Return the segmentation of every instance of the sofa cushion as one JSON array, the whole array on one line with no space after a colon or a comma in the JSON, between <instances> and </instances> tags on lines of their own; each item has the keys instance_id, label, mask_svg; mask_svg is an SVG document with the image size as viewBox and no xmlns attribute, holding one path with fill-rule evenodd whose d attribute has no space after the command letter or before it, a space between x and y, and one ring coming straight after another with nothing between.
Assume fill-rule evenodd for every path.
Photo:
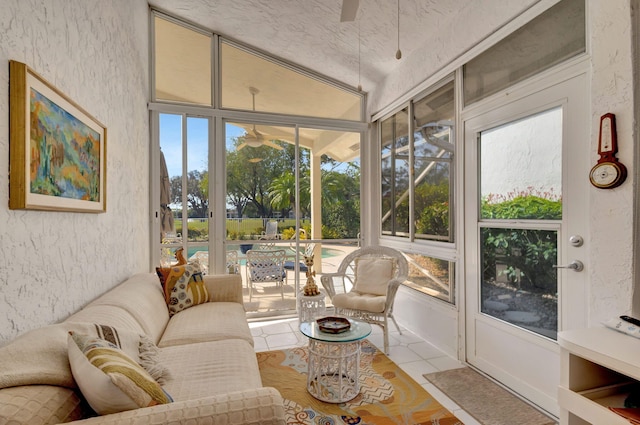
<instances>
[{"instance_id":1,"label":"sofa cushion","mask_svg":"<svg viewBox=\"0 0 640 425\"><path fill-rule=\"evenodd\" d=\"M152 377L134 360L115 345L101 338L70 332L68 339L69 362L75 379L83 395L94 410L99 414L108 414L137 408L169 403L173 400Z\"/></svg>"},{"instance_id":2,"label":"sofa cushion","mask_svg":"<svg viewBox=\"0 0 640 425\"><path fill-rule=\"evenodd\" d=\"M387 286L393 275L396 265L395 259L389 258L374 257L370 258L365 257L355 259L355 276L354 289L360 292L375 295L386 295Z\"/></svg>"},{"instance_id":3,"label":"sofa cushion","mask_svg":"<svg viewBox=\"0 0 640 425\"><path fill-rule=\"evenodd\" d=\"M262 385L255 352L248 342L238 339L206 342L196 344L191 344L161 348L160 353L161 362L169 367L171 377L164 386L165 390L171 394L175 401L187 400L261 387Z\"/></svg>"},{"instance_id":4,"label":"sofa cushion","mask_svg":"<svg viewBox=\"0 0 640 425\"><path fill-rule=\"evenodd\" d=\"M173 316L168 324L164 334L158 344L160 348L170 346L228 339L241 339L246 341L253 347L253 338L250 331L243 306L234 302L210 302L195 306Z\"/></svg>"},{"instance_id":5,"label":"sofa cushion","mask_svg":"<svg viewBox=\"0 0 640 425\"><path fill-rule=\"evenodd\" d=\"M30 331L20 336L0 349L0 388L24 385L57 385L72 388L77 388L70 368L68 358L67 338L69 330L92 335L104 335L102 328L91 323L62 322L64 323L47 326ZM137 361L141 361L140 344L144 337L137 333L125 330L118 330L117 335L125 352Z\"/></svg>"},{"instance_id":6,"label":"sofa cushion","mask_svg":"<svg viewBox=\"0 0 640 425\"><path fill-rule=\"evenodd\" d=\"M111 290L101 296L89 304L89 306L100 305L116 306L125 310L135 318L143 329L145 334L149 336L157 344L169 320L169 314L167 306L162 293L162 289L158 282L158 277L153 273L141 273L133 276Z\"/></svg>"},{"instance_id":7,"label":"sofa cushion","mask_svg":"<svg viewBox=\"0 0 640 425\"><path fill-rule=\"evenodd\" d=\"M47 385L26 385L0 389L0 424L51 425L82 419L95 414L87 403L81 396L79 391L59 386Z\"/></svg>"}]
</instances>

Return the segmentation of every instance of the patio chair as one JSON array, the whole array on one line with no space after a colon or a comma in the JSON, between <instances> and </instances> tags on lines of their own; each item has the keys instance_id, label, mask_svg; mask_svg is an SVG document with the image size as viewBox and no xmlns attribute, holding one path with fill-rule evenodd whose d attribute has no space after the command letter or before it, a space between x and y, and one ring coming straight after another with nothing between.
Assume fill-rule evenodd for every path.
<instances>
[{"instance_id":1,"label":"patio chair","mask_svg":"<svg viewBox=\"0 0 640 425\"><path fill-rule=\"evenodd\" d=\"M295 271L295 260L289 260L284 262L284 268L287 275L287 282L288 280L288 271ZM310 243L306 245L303 256L313 256L315 248L315 243ZM308 268L304 262L305 261L299 261L299 272L304 272L305 274L308 270Z\"/></svg>"},{"instance_id":2,"label":"patio chair","mask_svg":"<svg viewBox=\"0 0 640 425\"><path fill-rule=\"evenodd\" d=\"M249 289L249 300L251 303L255 284L273 282L280 290L282 300L284 300L284 279L286 279L286 274L284 270L285 250L249 250L247 253L246 274L246 278Z\"/></svg>"},{"instance_id":3,"label":"patio chair","mask_svg":"<svg viewBox=\"0 0 640 425\"><path fill-rule=\"evenodd\" d=\"M226 269L228 274L239 274L240 265L238 255L238 251L234 250L230 250L226 252Z\"/></svg>"},{"instance_id":4,"label":"patio chair","mask_svg":"<svg viewBox=\"0 0 640 425\"><path fill-rule=\"evenodd\" d=\"M281 239L281 235L278 232L278 222L276 221L268 221L265 225L265 229L266 230L261 233L260 240L266 240Z\"/></svg>"},{"instance_id":5,"label":"patio chair","mask_svg":"<svg viewBox=\"0 0 640 425\"><path fill-rule=\"evenodd\" d=\"M384 335L384 353L389 355L388 318L392 320L401 335L400 329L393 316L393 304L399 285L408 278L408 263L402 253L392 248L380 246L371 246L358 249L347 255L342 261L336 273L324 274L320 278L322 285L331 299L337 315L358 319L381 327Z\"/></svg>"}]
</instances>

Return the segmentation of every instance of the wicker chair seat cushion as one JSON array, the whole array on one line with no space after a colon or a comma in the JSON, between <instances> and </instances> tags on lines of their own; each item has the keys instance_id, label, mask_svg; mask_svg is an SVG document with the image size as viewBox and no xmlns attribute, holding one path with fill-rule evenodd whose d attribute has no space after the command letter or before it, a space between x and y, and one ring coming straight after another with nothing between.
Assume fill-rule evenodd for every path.
<instances>
[{"instance_id":1,"label":"wicker chair seat cushion","mask_svg":"<svg viewBox=\"0 0 640 425\"><path fill-rule=\"evenodd\" d=\"M384 312L386 300L385 296L376 295L365 293L361 293L355 290L350 291L349 293L337 294L333 297L332 301L335 308L341 308L358 310L362 310L373 313L380 313Z\"/></svg>"}]
</instances>

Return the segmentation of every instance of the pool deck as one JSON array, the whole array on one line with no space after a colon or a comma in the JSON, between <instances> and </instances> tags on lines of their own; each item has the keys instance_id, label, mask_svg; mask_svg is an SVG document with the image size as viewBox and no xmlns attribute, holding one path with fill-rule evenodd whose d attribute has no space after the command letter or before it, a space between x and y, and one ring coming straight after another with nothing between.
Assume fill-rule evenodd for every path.
<instances>
[{"instance_id":1,"label":"pool deck","mask_svg":"<svg viewBox=\"0 0 640 425\"><path fill-rule=\"evenodd\" d=\"M295 314L296 310L296 294L300 291L296 289L294 276L295 272L287 271L287 278L283 287L284 301L281 297L279 288L273 283L259 284L254 287L254 291L251 303L249 300L249 289L247 283L246 270L246 266L241 263L240 268L240 273L243 283L243 291L244 303L248 316L258 316L263 317L267 315ZM329 256L322 259L320 268L316 262L314 269L316 272L315 281L319 288L323 289L319 277L324 273L335 273L345 256L358 248L353 246L337 245L333 245L329 243L322 243L322 248L325 248L341 252L339 255ZM302 288L306 283L306 275L302 271L299 275L299 288ZM330 305L330 300L328 296L326 299L326 305Z\"/></svg>"}]
</instances>

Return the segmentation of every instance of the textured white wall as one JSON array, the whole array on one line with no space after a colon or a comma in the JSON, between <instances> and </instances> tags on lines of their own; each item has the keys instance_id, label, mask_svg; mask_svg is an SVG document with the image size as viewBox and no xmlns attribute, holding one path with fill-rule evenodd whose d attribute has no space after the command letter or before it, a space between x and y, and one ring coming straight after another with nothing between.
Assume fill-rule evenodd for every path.
<instances>
[{"instance_id":1,"label":"textured white wall","mask_svg":"<svg viewBox=\"0 0 640 425\"><path fill-rule=\"evenodd\" d=\"M0 15L0 317L0 344L24 331L61 320L133 273L149 270L148 189L149 140L147 103L148 99L148 8L145 0L3 0ZM10 59L25 63L81 106L107 127L107 212L102 214L8 210L9 119L8 102L8 63Z\"/></svg>"},{"instance_id":2,"label":"textured white wall","mask_svg":"<svg viewBox=\"0 0 640 425\"><path fill-rule=\"evenodd\" d=\"M502 26L531 6L537 0L493 0L488 7L486 2L480 1L468 2L465 8L459 10L455 17L455 22L465 22L464 28L447 21L441 22L441 27L437 34L430 42L417 49L409 56L402 58L402 62L397 71L390 75L382 81L368 95L368 112L373 114L386 107L390 103L420 84L433 75L445 68L448 64L491 34L498 28Z\"/></svg>"},{"instance_id":3,"label":"textured white wall","mask_svg":"<svg viewBox=\"0 0 640 425\"><path fill-rule=\"evenodd\" d=\"M590 257L589 318L590 324L595 325L610 318L630 311L633 289L633 237L634 163L634 110L633 95L631 9L629 0L610 1L606 0L589 0L589 22L591 29L592 72L591 87L591 140L592 146L591 165L598 160L597 147L600 117L609 111L616 115L619 153L618 158L627 167L630 176L621 187L611 190L590 189Z\"/></svg>"}]
</instances>

